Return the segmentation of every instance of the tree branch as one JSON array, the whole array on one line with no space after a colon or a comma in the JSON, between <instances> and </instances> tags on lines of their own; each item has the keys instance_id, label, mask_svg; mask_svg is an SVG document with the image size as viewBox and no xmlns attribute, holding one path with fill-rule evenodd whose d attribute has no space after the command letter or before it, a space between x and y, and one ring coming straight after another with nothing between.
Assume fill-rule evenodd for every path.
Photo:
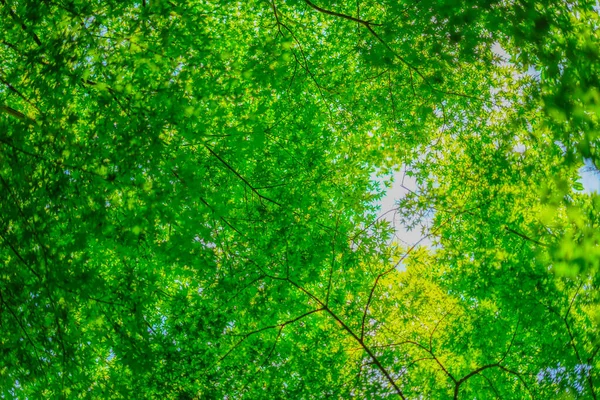
<instances>
[{"instance_id":1,"label":"tree branch","mask_svg":"<svg viewBox=\"0 0 600 400\"><path fill-rule=\"evenodd\" d=\"M368 28L372 25L381 25L379 24L375 24L372 22L353 17L349 15L344 14L322 8L316 5L309 0L305 0L305 3L314 9L322 13L333 16L345 19L356 22L363 25Z\"/></svg>"},{"instance_id":2,"label":"tree branch","mask_svg":"<svg viewBox=\"0 0 600 400\"><path fill-rule=\"evenodd\" d=\"M282 208L282 205L276 201L269 198L263 195L252 185L239 173L228 163L211 148L207 144L203 143L203 146L215 157L228 169L232 172L253 192L260 198L270 202Z\"/></svg>"},{"instance_id":3,"label":"tree branch","mask_svg":"<svg viewBox=\"0 0 600 400\"><path fill-rule=\"evenodd\" d=\"M549 247L550 246L546 244L533 239L526 235L516 231L511 228L507 226L505 226L505 230L526 240L545 247Z\"/></svg>"},{"instance_id":4,"label":"tree branch","mask_svg":"<svg viewBox=\"0 0 600 400\"><path fill-rule=\"evenodd\" d=\"M264 327L247 333L242 335L242 339L235 344L232 348L228 350L226 354L222 356L219 360L220 361L224 360L229 354L243 342L251 336L267 330L276 328L280 328L280 334L282 328L290 324L298 321L303 318L307 316L324 310L324 308L320 308L318 309L312 310L301 315L291 320L286 321L280 324L273 325Z\"/></svg>"}]
</instances>

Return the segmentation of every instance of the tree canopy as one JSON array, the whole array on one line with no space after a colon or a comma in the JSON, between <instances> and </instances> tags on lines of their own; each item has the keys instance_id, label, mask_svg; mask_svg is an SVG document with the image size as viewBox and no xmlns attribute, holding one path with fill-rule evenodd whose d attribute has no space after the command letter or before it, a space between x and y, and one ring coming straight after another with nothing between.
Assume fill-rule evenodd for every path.
<instances>
[{"instance_id":1,"label":"tree canopy","mask_svg":"<svg viewBox=\"0 0 600 400\"><path fill-rule=\"evenodd\" d=\"M579 169L600 163L600 16L596 1L448 0L335 2L322 0L175 1L0 0L0 393L3 398L319 399L323 398L482 399L598 398L600 387L600 244L600 195L583 190ZM381 216L378 204L391 180L408 175L417 184L394 208L405 230L421 226L429 245L394 240L394 226Z\"/></svg>"}]
</instances>

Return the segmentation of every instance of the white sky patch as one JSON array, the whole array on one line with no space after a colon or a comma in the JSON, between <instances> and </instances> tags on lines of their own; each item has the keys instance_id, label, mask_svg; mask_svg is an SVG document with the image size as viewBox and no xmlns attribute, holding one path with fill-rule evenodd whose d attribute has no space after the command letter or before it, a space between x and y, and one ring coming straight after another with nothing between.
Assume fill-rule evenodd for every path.
<instances>
[{"instance_id":1,"label":"white sky patch","mask_svg":"<svg viewBox=\"0 0 600 400\"><path fill-rule=\"evenodd\" d=\"M416 244L424 246L431 247L431 239L427 235L429 226L422 226L409 230L401 223L397 208L398 201L405 197L411 191L418 191L416 180L412 177L406 176L404 166L401 169L393 174L393 181L384 196L378 204L380 212L379 217L390 222L395 231L395 236L393 240L405 247L411 247ZM585 165L580 168L581 182L584 188L583 192L588 193L596 193L600 194L600 171L594 167L590 160L586 160ZM379 181L383 186L383 179L379 179L373 178ZM522 150L519 145L517 150Z\"/></svg>"},{"instance_id":2,"label":"white sky patch","mask_svg":"<svg viewBox=\"0 0 600 400\"><path fill-rule=\"evenodd\" d=\"M508 54L497 41L492 45L491 50L494 56L498 57L500 60L498 64L498 65L502 66L506 66L511 65L509 61L510 57Z\"/></svg>"},{"instance_id":3,"label":"white sky patch","mask_svg":"<svg viewBox=\"0 0 600 400\"><path fill-rule=\"evenodd\" d=\"M404 197L411 191L417 191L417 184L414 178L405 175L405 169L403 166L400 170L394 173L391 187L387 189L385 195L379 203L380 213L380 217L385 220L389 221L395 230L395 236L394 240L403 245L410 247L418 243L424 246L431 246L431 241L428 237L424 238L426 232L423 233L421 228L417 227L409 231L400 221L397 209L397 202Z\"/></svg>"}]
</instances>

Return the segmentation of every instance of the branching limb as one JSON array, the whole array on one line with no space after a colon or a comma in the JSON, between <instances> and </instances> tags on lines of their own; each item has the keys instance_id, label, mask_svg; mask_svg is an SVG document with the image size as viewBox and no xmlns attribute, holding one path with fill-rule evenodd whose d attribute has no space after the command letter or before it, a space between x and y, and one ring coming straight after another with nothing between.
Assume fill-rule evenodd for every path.
<instances>
[{"instance_id":1,"label":"branching limb","mask_svg":"<svg viewBox=\"0 0 600 400\"><path fill-rule=\"evenodd\" d=\"M6 105L0 105L0 111L1 111L18 119L23 121L28 120L33 122L34 120L30 118L24 114Z\"/></svg>"},{"instance_id":2,"label":"branching limb","mask_svg":"<svg viewBox=\"0 0 600 400\"><path fill-rule=\"evenodd\" d=\"M28 28L22 20L17 16L15 12L12 8L8 7L5 0L0 0L1 4L8 8L9 13L11 17L22 29L24 31L30 35L38 46L42 47L42 44L38 36L32 30L28 29Z\"/></svg>"},{"instance_id":3,"label":"branching limb","mask_svg":"<svg viewBox=\"0 0 600 400\"><path fill-rule=\"evenodd\" d=\"M349 15L328 10L320 7L316 5L309 0L305 0L305 3L314 9L322 13L333 16L345 19L356 22L368 28L373 25L377 26L380 25L372 22L353 17Z\"/></svg>"},{"instance_id":4,"label":"branching limb","mask_svg":"<svg viewBox=\"0 0 600 400\"><path fill-rule=\"evenodd\" d=\"M462 384L472 377L477 375L488 369L493 368L498 368L504 371L517 377L529 392L529 387L523 378L521 373L510 369L500 364L506 359L506 358L510 351L514 342L518 328L519 324L519 320L518 320L510 342L506 351L502 357L498 362L484 365L472 371L457 381L454 390L454 400L458 399L458 395L460 387Z\"/></svg>"},{"instance_id":5,"label":"branching limb","mask_svg":"<svg viewBox=\"0 0 600 400\"><path fill-rule=\"evenodd\" d=\"M533 239L526 235L516 231L513 229L507 226L505 226L505 230L526 240L534 243L541 246L548 247L549 247L549 245L538 241L534 239Z\"/></svg>"},{"instance_id":6,"label":"branching limb","mask_svg":"<svg viewBox=\"0 0 600 400\"><path fill-rule=\"evenodd\" d=\"M242 339L237 342L232 348L227 351L227 353L220 358L220 361L224 360L231 352L245 341L245 340L254 335L264 331L276 328L279 328L279 335L282 329L286 326L293 323L298 321L312 314L320 312L324 310L324 308L320 308L318 309L312 310L301 315L293 319L284 322L280 324L273 325L264 327L247 333L242 335Z\"/></svg>"},{"instance_id":7,"label":"branching limb","mask_svg":"<svg viewBox=\"0 0 600 400\"><path fill-rule=\"evenodd\" d=\"M14 319L17 323L27 340L30 344L33 347L40 370L42 372L44 371L42 361L39 354L37 347L33 341L27 330L25 328L22 322L15 313L5 300L2 294L2 291L0 291L0 303L7 309L9 313ZM44 377L46 384L48 383L46 375L44 373Z\"/></svg>"},{"instance_id":8,"label":"branching limb","mask_svg":"<svg viewBox=\"0 0 600 400\"><path fill-rule=\"evenodd\" d=\"M269 198L263 195L252 185L236 170L219 155L210 147L204 143L203 146L216 158L228 169L235 175L253 192L260 198L272 203L282 208L282 205L276 201Z\"/></svg>"},{"instance_id":9,"label":"branching limb","mask_svg":"<svg viewBox=\"0 0 600 400\"><path fill-rule=\"evenodd\" d=\"M386 369L370 347L366 345L362 337L360 337L324 302L300 285L292 280L288 277L284 278L274 276L270 276L261 269L262 272L269 277L276 280L285 281L289 283L308 296L312 300L318 304L321 307L311 312L312 313L322 311L324 311L332 317L359 345L362 349L371 359L376 367L384 376L387 381L401 399L405 400L406 398L401 390L398 386L388 370ZM281 326L279 325L272 326L260 329L260 331L271 328L270 329ZM256 331L250 334L259 333Z\"/></svg>"},{"instance_id":10,"label":"branching limb","mask_svg":"<svg viewBox=\"0 0 600 400\"><path fill-rule=\"evenodd\" d=\"M432 85L422 72L415 66L409 62L403 57L399 55L396 51L389 46L373 28L373 26L378 26L379 24L353 17L349 15L325 9L316 5L309 0L305 0L306 4L315 10L322 13L358 23L364 26L369 32L375 38L397 59L403 64L408 67L411 72L411 78L413 70L423 81L428 86L434 91L442 94L451 95L482 101L484 99L462 93L447 91L439 89Z\"/></svg>"}]
</instances>

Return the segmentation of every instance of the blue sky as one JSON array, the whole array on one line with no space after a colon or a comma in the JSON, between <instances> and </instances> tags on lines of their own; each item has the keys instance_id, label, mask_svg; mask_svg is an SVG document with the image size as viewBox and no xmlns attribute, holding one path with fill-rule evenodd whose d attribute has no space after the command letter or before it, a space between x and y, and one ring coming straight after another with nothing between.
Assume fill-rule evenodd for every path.
<instances>
[{"instance_id":1,"label":"blue sky","mask_svg":"<svg viewBox=\"0 0 600 400\"><path fill-rule=\"evenodd\" d=\"M589 161L586 161L586 164L579 171L582 178L581 181L584 187L584 191L591 193L591 192L600 193L600 172L595 169Z\"/></svg>"}]
</instances>

